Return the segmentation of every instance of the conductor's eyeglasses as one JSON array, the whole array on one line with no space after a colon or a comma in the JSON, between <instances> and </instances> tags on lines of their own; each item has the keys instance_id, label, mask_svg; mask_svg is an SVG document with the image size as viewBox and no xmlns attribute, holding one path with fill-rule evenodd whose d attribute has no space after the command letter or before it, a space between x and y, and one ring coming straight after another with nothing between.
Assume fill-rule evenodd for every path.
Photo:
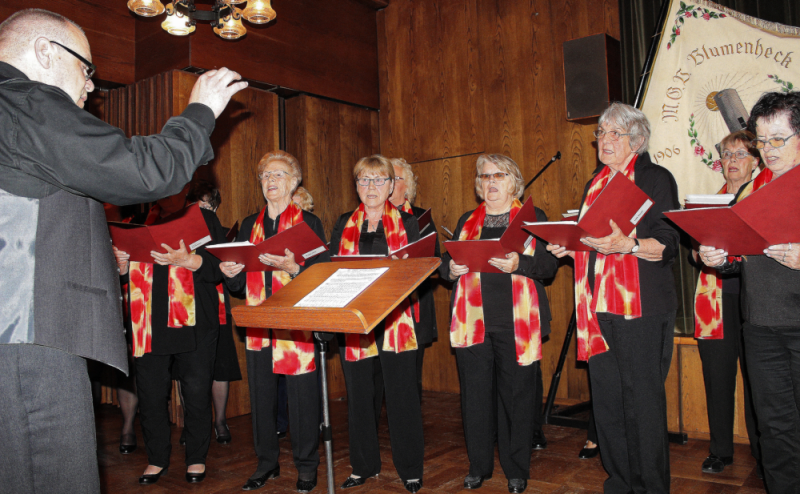
<instances>
[{"instance_id":1,"label":"conductor's eyeglasses","mask_svg":"<svg viewBox=\"0 0 800 494\"><path fill-rule=\"evenodd\" d=\"M364 187L368 187L371 181L377 187L383 186L383 185L391 181L391 178L386 177L370 178L364 177L359 178L355 181L361 186Z\"/></svg>"},{"instance_id":2,"label":"conductor's eyeglasses","mask_svg":"<svg viewBox=\"0 0 800 494\"><path fill-rule=\"evenodd\" d=\"M767 141L774 148L780 148L784 146L787 140L788 140L799 133L797 132L784 138L778 138L774 137L767 140L761 140L757 139L752 141L751 143L755 148L760 150L765 148Z\"/></svg>"},{"instance_id":3,"label":"conductor's eyeglasses","mask_svg":"<svg viewBox=\"0 0 800 494\"><path fill-rule=\"evenodd\" d=\"M74 51L67 47L55 41L49 40L53 44L58 45L80 61L83 65L84 76L86 81L88 81L92 77L96 70L96 66Z\"/></svg>"}]
</instances>

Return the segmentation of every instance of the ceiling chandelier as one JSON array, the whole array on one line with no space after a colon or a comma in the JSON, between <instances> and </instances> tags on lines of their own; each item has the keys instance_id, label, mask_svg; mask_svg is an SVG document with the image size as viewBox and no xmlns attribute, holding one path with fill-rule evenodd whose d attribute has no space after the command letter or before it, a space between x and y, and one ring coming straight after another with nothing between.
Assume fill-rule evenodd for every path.
<instances>
[{"instance_id":1,"label":"ceiling chandelier","mask_svg":"<svg viewBox=\"0 0 800 494\"><path fill-rule=\"evenodd\" d=\"M177 36L186 36L195 31L196 21L206 21L210 22L214 32L223 39L233 40L238 39L245 35L247 31L242 22L242 18L254 24L264 24L276 18L276 13L271 6L271 0L215 0L211 10L200 10L196 9L194 0L174 0L164 6L161 0L128 0L127 5L130 10L138 15L146 17L154 17L166 12L166 19L162 22L161 27L170 34Z\"/></svg>"}]
</instances>

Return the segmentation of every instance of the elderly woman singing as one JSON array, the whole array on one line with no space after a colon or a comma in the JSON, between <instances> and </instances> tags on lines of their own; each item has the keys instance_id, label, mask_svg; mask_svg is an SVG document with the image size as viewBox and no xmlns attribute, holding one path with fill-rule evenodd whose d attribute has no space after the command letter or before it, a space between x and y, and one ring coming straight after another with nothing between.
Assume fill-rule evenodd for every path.
<instances>
[{"instance_id":1,"label":"elderly woman singing","mask_svg":"<svg viewBox=\"0 0 800 494\"><path fill-rule=\"evenodd\" d=\"M669 492L670 482L665 383L671 361L677 300L671 265L679 250L679 234L667 222L662 212L678 208L677 186L669 170L652 163L647 150L650 133L649 123L642 112L628 105L614 103L602 113L596 132L599 160L603 165L586 185L580 215L584 214L615 174L620 173L633 182L655 202L628 237L623 234L614 222L610 220L611 234L602 238L586 238L583 242L594 249L591 253L568 251L556 244L547 247L556 257L572 256L575 262L575 293L579 360L588 360L598 441L604 466L609 475L603 487L606 493L648 492L652 494Z\"/></svg>"},{"instance_id":2,"label":"elderly woman singing","mask_svg":"<svg viewBox=\"0 0 800 494\"><path fill-rule=\"evenodd\" d=\"M408 492L416 492L422 488L424 446L420 399L417 387L416 354L419 347L410 303L407 299L368 335L348 335L338 341L347 391L350 450L352 474L342 485L344 489L364 484L366 478L379 475L381 463L375 409L374 360L379 359L383 372L393 463ZM340 255L371 254L383 255L419 239L418 223L414 215L399 211L389 200L396 178L391 162L383 156L375 155L360 159L352 170L361 204L356 210L340 216L331 235L330 250Z\"/></svg>"},{"instance_id":3,"label":"elderly woman singing","mask_svg":"<svg viewBox=\"0 0 800 494\"><path fill-rule=\"evenodd\" d=\"M739 259L728 257L728 253L710 246L700 246L700 258L706 266L715 267L721 274L742 273L742 305L744 342L747 366L755 405L766 486L770 493L796 493L800 484L800 454L797 449L800 442L800 312L797 305L800 300L800 246L792 243L769 246L762 255L751 255ZM800 93L776 93L763 94L751 111L748 129L755 134L754 146L759 149L766 169L739 189L734 202L742 201L755 191L765 187L769 191L769 185L800 164ZM775 197L775 208L786 208L786 214L796 215L796 204L786 204L781 197Z\"/></svg>"},{"instance_id":4,"label":"elderly woman singing","mask_svg":"<svg viewBox=\"0 0 800 494\"><path fill-rule=\"evenodd\" d=\"M276 422L278 374L286 375L293 456L298 472L297 491L309 493L316 485L319 460L319 395L317 368L325 363L319 361L312 332L247 328L246 355L253 423L254 444L258 460L256 472L245 483L242 490L254 490L263 487L268 480L278 477L280 470L278 462L279 451ZM306 223L324 243L325 237L321 221L313 214L303 211L292 202L292 195L302 178L301 168L295 156L282 151L275 151L265 155L260 161L257 174L267 205L259 212L244 219L236 241L257 243L302 222ZM228 262L221 263L220 267L227 280L228 288L234 293L245 292L247 305L257 305L287 284L303 270L316 263L330 261L330 254L326 251L304 261L296 258L294 253L286 249L284 257L264 254L258 259L265 264L279 269L269 272L242 272L244 265Z\"/></svg>"},{"instance_id":5,"label":"elderly woman singing","mask_svg":"<svg viewBox=\"0 0 800 494\"><path fill-rule=\"evenodd\" d=\"M544 244L536 240L522 254L512 253L489 262L501 273L470 273L468 267L456 264L447 252L439 271L442 278L457 282L452 299L451 343L455 350L461 385L462 412L470 471L463 481L466 489L480 488L484 480L491 478L494 464L495 418L500 462L508 481L509 492L520 493L526 489L529 476L534 421L542 402L535 403L535 390L539 379L541 352L541 338L550 332L550 309L542 281L554 277L559 262L545 250ZM461 216L453 236L460 240L495 239L501 237L520 208L524 182L518 165L508 157L500 155L480 155L476 163L475 190L483 201L478 208ZM537 221L548 221L545 213L536 207ZM494 412L497 403L500 413Z\"/></svg>"}]
</instances>

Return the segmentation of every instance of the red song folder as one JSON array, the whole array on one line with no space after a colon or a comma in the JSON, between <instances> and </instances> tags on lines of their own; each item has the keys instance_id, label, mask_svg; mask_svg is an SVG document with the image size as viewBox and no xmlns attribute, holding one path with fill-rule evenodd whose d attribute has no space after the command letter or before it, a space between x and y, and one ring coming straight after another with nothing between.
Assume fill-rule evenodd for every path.
<instances>
[{"instance_id":1,"label":"red song folder","mask_svg":"<svg viewBox=\"0 0 800 494\"><path fill-rule=\"evenodd\" d=\"M469 266L470 272L501 273L501 271L490 265L488 261L492 258L504 258L507 253L514 252L521 254L534 239L530 234L522 229L523 223L536 219L535 209L532 203L531 197L529 197L500 238L488 240L466 240L462 241L456 240L446 241L444 244L448 252L456 264Z\"/></svg>"},{"instance_id":2,"label":"red song folder","mask_svg":"<svg viewBox=\"0 0 800 494\"><path fill-rule=\"evenodd\" d=\"M194 204L149 225L136 225L128 223L109 222L109 231L113 244L116 248L129 254L131 261L153 263L150 251L165 252L161 244L166 244L176 250L180 248L180 240L183 240L188 250L192 251L212 240L208 227L198 205Z\"/></svg>"},{"instance_id":3,"label":"red song folder","mask_svg":"<svg viewBox=\"0 0 800 494\"><path fill-rule=\"evenodd\" d=\"M666 216L689 235L702 245L723 249L733 256L763 254L764 249L772 245L792 243L800 243L800 216L794 209L800 201L800 167L796 167L784 175L772 181L733 206L682 210L665 212Z\"/></svg>"},{"instance_id":4,"label":"red song folder","mask_svg":"<svg viewBox=\"0 0 800 494\"><path fill-rule=\"evenodd\" d=\"M384 260L394 255L401 259L407 253L409 258L434 257L435 253L436 232L432 232L424 237L384 256L372 255L336 255L331 257L332 262L360 261L367 260Z\"/></svg>"},{"instance_id":5,"label":"red song folder","mask_svg":"<svg viewBox=\"0 0 800 494\"><path fill-rule=\"evenodd\" d=\"M526 223L524 229L548 243L563 246L568 250L581 251L591 251L594 250L579 241L586 237L601 238L613 233L608 220L613 220L625 235L629 235L635 227L653 205L652 199L621 173L617 173L610 181L579 221L565 221Z\"/></svg>"},{"instance_id":6,"label":"red song folder","mask_svg":"<svg viewBox=\"0 0 800 494\"><path fill-rule=\"evenodd\" d=\"M248 241L214 245L207 247L207 251L223 261L227 261L245 265L244 271L248 272L261 271L273 271L277 268L261 263L258 258L260 254L270 254L278 256L285 256L285 248L295 254L295 261L299 263L317 255L327 250L327 246L322 241L304 221L285 230L278 233L256 245Z\"/></svg>"}]
</instances>

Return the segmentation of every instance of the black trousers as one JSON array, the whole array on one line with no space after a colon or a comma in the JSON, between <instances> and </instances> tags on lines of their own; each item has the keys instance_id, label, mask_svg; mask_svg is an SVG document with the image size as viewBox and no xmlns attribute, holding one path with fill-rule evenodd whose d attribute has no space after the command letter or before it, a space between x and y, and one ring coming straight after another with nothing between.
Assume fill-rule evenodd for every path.
<instances>
[{"instance_id":1,"label":"black trousers","mask_svg":"<svg viewBox=\"0 0 800 494\"><path fill-rule=\"evenodd\" d=\"M743 326L746 356L759 430L762 461L767 489L770 494L800 493L800 392L800 327L788 327L774 328L757 326L745 322Z\"/></svg>"},{"instance_id":2,"label":"black trousers","mask_svg":"<svg viewBox=\"0 0 800 494\"><path fill-rule=\"evenodd\" d=\"M604 493L641 493L656 494L669 492L670 480L665 383L671 361L673 347L675 313L629 319L617 318L599 321L602 334L610 349L606 352L589 358L589 373L592 391L594 416L603 464L610 477L604 483Z\"/></svg>"},{"instance_id":3,"label":"black trousers","mask_svg":"<svg viewBox=\"0 0 800 494\"><path fill-rule=\"evenodd\" d=\"M278 382L281 375L273 372L273 346L262 349L261 351L246 351L254 444L258 462L257 470L250 478L260 477L277 466L280 450L277 436L278 392ZM316 472L320 460L318 451L320 428L319 414L320 392L318 384L319 365L323 365L315 347L315 357L317 370L305 374L285 376L288 402L288 415L294 463L299 473L307 473Z\"/></svg>"},{"instance_id":4,"label":"black trousers","mask_svg":"<svg viewBox=\"0 0 800 494\"><path fill-rule=\"evenodd\" d=\"M0 350L0 494L51 493L100 493L100 486L98 472L97 451L91 389L85 359L60 350L31 344L2 344Z\"/></svg>"},{"instance_id":5,"label":"black trousers","mask_svg":"<svg viewBox=\"0 0 800 494\"><path fill-rule=\"evenodd\" d=\"M733 439L737 362L741 368L744 384L745 420L753 458L759 459L758 436L749 380L747 372L742 335L742 323L739 308L739 293L723 293L723 306L724 338L720 340L699 339L697 343L702 363L710 434L710 454L721 457L732 457L734 452Z\"/></svg>"},{"instance_id":6,"label":"black trousers","mask_svg":"<svg viewBox=\"0 0 800 494\"><path fill-rule=\"evenodd\" d=\"M416 358L417 350L397 353L382 351L383 328L378 327L376 337L379 356L353 362L347 361L345 345L340 343L340 354L347 391L350 452L350 458L353 474L362 477L371 477L380 473L381 463L376 415L376 393L374 360L378 357L382 369L393 462L400 478L406 480L423 478L424 441L421 408L417 383Z\"/></svg>"},{"instance_id":7,"label":"black trousers","mask_svg":"<svg viewBox=\"0 0 800 494\"><path fill-rule=\"evenodd\" d=\"M514 331L487 332L483 343L464 348L455 349L461 387L462 414L469 462L469 476L484 476L492 473L494 463L495 417L497 438L501 466L508 479L529 479L534 419L537 408L535 394L540 366L539 361L527 366L520 366L516 361L516 348Z\"/></svg>"},{"instance_id":8,"label":"black trousers","mask_svg":"<svg viewBox=\"0 0 800 494\"><path fill-rule=\"evenodd\" d=\"M184 423L186 440L185 455L186 465L205 464L211 437L212 412L211 407L211 391L217 343L218 331L208 331L205 336L198 340L196 349L190 352L162 355L146 354L136 359L136 382L139 401L140 420L149 464L164 468L169 466L171 448L168 406L172 380L171 365L175 362L178 366L178 376L184 401Z\"/></svg>"}]
</instances>

